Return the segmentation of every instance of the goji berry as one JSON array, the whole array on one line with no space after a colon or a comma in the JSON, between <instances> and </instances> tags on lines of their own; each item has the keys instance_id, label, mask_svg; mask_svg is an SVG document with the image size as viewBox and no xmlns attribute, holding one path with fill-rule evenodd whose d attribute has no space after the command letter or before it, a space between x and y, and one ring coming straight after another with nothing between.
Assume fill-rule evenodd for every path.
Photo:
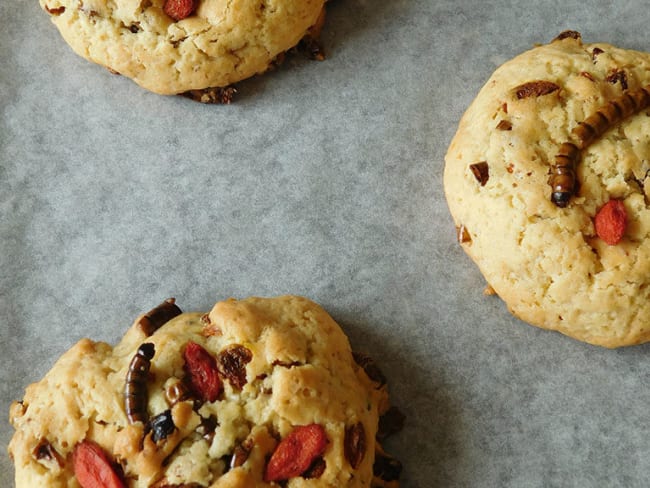
<instances>
[{"instance_id":1,"label":"goji berry","mask_svg":"<svg viewBox=\"0 0 650 488\"><path fill-rule=\"evenodd\" d=\"M284 480L301 475L310 468L315 459L322 455L328 443L327 435L323 427L317 423L297 427L278 444L267 465L264 478L266 482Z\"/></svg>"},{"instance_id":2,"label":"goji berry","mask_svg":"<svg viewBox=\"0 0 650 488\"><path fill-rule=\"evenodd\" d=\"M82 488L126 488L126 485L115 469L113 464L109 457L99 445L89 440L85 440L76 445L73 452L73 466L76 478Z\"/></svg>"},{"instance_id":3,"label":"goji berry","mask_svg":"<svg viewBox=\"0 0 650 488\"><path fill-rule=\"evenodd\" d=\"M207 401L212 402L216 401L222 389L222 383L219 377L215 358L205 349L200 345L194 342L190 341L187 345L184 351L184 369L189 378L190 388L193 394L204 402Z\"/></svg>"},{"instance_id":4,"label":"goji berry","mask_svg":"<svg viewBox=\"0 0 650 488\"><path fill-rule=\"evenodd\" d=\"M598 236L605 242L610 245L614 245L619 243L624 235L627 223L627 214L623 202L619 200L610 200L598 211L594 219L595 230Z\"/></svg>"},{"instance_id":5,"label":"goji berry","mask_svg":"<svg viewBox=\"0 0 650 488\"><path fill-rule=\"evenodd\" d=\"M177 21L184 19L191 15L197 7L197 0L166 0L163 7L163 11L172 18Z\"/></svg>"}]
</instances>

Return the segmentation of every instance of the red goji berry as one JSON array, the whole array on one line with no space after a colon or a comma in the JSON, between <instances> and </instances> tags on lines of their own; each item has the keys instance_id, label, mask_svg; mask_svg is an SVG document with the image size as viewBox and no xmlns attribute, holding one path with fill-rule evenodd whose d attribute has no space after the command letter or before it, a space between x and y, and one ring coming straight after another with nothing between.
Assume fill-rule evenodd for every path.
<instances>
[{"instance_id":1,"label":"red goji berry","mask_svg":"<svg viewBox=\"0 0 650 488\"><path fill-rule=\"evenodd\" d=\"M308 470L317 457L322 455L326 448L328 441L325 430L320 424L311 424L297 427L278 444L270 459L266 468L264 478L266 482L284 480L301 475Z\"/></svg>"},{"instance_id":2,"label":"red goji berry","mask_svg":"<svg viewBox=\"0 0 650 488\"><path fill-rule=\"evenodd\" d=\"M76 445L73 452L73 469L78 482L82 488L126 488L126 485L115 469L113 463L108 456L100 446L94 442L86 440Z\"/></svg>"},{"instance_id":3,"label":"red goji berry","mask_svg":"<svg viewBox=\"0 0 650 488\"><path fill-rule=\"evenodd\" d=\"M212 402L216 401L222 389L222 382L218 374L217 364L215 359L208 351L198 344L190 341L187 345L184 351L184 369L189 378L190 388L193 394L204 402L207 401Z\"/></svg>"},{"instance_id":4,"label":"red goji berry","mask_svg":"<svg viewBox=\"0 0 650 488\"><path fill-rule=\"evenodd\" d=\"M175 20L178 21L188 17L193 13L197 6L197 0L166 0L163 7L163 11L169 16Z\"/></svg>"},{"instance_id":5,"label":"red goji berry","mask_svg":"<svg viewBox=\"0 0 650 488\"><path fill-rule=\"evenodd\" d=\"M594 219L595 230L598 236L609 245L614 245L619 243L624 235L627 223L627 213L623 202L619 200L610 200L598 211Z\"/></svg>"}]
</instances>

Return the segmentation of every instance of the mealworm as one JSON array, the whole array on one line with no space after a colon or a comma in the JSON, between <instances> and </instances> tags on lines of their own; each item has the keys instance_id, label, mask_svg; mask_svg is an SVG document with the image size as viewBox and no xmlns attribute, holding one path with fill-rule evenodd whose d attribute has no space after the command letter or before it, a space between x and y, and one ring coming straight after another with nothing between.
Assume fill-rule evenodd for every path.
<instances>
[{"instance_id":1,"label":"mealworm","mask_svg":"<svg viewBox=\"0 0 650 488\"><path fill-rule=\"evenodd\" d=\"M182 313L181 309L175 305L175 298L169 298L159 305L142 316L138 321L138 325L146 336L150 336L158 329L173 318Z\"/></svg>"},{"instance_id":2,"label":"mealworm","mask_svg":"<svg viewBox=\"0 0 650 488\"><path fill-rule=\"evenodd\" d=\"M570 140L562 143L555 158L555 164L551 165L549 183L551 187L551 200L557 206L563 208L567 206L571 198L576 191L578 184L576 171L580 152L594 142L608 130L626 118L650 106L650 84L631 92L627 92L616 99L610 101L580 123L572 130Z\"/></svg>"},{"instance_id":3,"label":"mealworm","mask_svg":"<svg viewBox=\"0 0 650 488\"><path fill-rule=\"evenodd\" d=\"M146 424L147 418L147 403L148 399L147 384L151 361L155 353L155 346L151 343L143 343L138 349L131 361L126 376L124 392L124 402L126 415L130 424L140 421Z\"/></svg>"}]
</instances>

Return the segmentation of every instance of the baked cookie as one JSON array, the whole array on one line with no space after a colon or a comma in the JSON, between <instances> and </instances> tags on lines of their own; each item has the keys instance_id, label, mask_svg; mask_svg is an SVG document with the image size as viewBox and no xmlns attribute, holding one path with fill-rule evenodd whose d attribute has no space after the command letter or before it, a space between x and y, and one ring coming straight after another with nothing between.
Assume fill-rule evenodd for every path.
<instances>
[{"instance_id":1,"label":"baked cookie","mask_svg":"<svg viewBox=\"0 0 650 488\"><path fill-rule=\"evenodd\" d=\"M397 429L402 419L395 409L389 409L385 378L370 359L352 353L344 332L322 308L307 299L291 296L268 299L227 300L216 304L210 313L182 313L171 298L137 319L116 347L84 338L64 354L41 381L29 386L22 401L11 404L10 420L16 430L8 448L16 467L16 488L49 487L210 487L214 488L259 487L397 487L401 464L381 451L377 439Z\"/></svg>"},{"instance_id":2,"label":"baked cookie","mask_svg":"<svg viewBox=\"0 0 650 488\"><path fill-rule=\"evenodd\" d=\"M229 101L233 89L225 89L231 84L265 71L274 64L276 58L299 43L301 39L317 37L324 20L324 0L40 0L42 8L50 14L53 21L66 41L78 55L130 78L149 91L161 94L189 93L200 98L199 89L216 99L203 101Z\"/></svg>"},{"instance_id":3,"label":"baked cookie","mask_svg":"<svg viewBox=\"0 0 650 488\"><path fill-rule=\"evenodd\" d=\"M449 208L457 226L460 245L477 264L493 290L503 299L512 313L533 325L555 330L585 342L608 347L639 344L650 340L650 214L649 202L650 194L650 55L605 44L584 44L578 32L568 30L549 43L526 52L497 68L465 113L446 155L444 186Z\"/></svg>"}]
</instances>

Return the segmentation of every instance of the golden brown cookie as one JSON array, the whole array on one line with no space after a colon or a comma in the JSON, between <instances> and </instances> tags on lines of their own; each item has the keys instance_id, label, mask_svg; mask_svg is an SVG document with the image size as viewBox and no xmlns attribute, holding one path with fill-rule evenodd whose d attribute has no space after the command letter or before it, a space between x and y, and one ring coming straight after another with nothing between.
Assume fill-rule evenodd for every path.
<instances>
[{"instance_id":1,"label":"golden brown cookie","mask_svg":"<svg viewBox=\"0 0 650 488\"><path fill-rule=\"evenodd\" d=\"M267 70L278 56L298 44L303 38L319 31L324 18L324 0L40 0L41 6L48 13L66 41L78 55L132 79L144 88L159 94L188 93L201 101L228 102L233 92L224 89L234 83Z\"/></svg>"},{"instance_id":2,"label":"golden brown cookie","mask_svg":"<svg viewBox=\"0 0 650 488\"><path fill-rule=\"evenodd\" d=\"M583 341L608 347L636 344L650 340L647 317L650 312L650 178L650 54L623 49L602 43L584 44L578 32L567 31L548 44L529 50L498 68L483 87L463 117L447 152L444 182L447 201L458 229L459 242L480 268L492 289L503 299L512 313L531 324L560 332Z\"/></svg>"},{"instance_id":3,"label":"golden brown cookie","mask_svg":"<svg viewBox=\"0 0 650 488\"><path fill-rule=\"evenodd\" d=\"M377 440L386 432L378 427L397 418L389 406L384 376L365 356L353 355L344 332L322 308L307 299L291 296L268 299L256 298L218 302L209 314L182 313L171 299L137 319L116 347L84 339L63 355L42 380L29 386L22 401L12 403L10 419L16 431L8 448L16 466L16 487L95 487L101 475L107 487L214 487L346 487L397 486L401 465L382 451Z\"/></svg>"}]
</instances>

